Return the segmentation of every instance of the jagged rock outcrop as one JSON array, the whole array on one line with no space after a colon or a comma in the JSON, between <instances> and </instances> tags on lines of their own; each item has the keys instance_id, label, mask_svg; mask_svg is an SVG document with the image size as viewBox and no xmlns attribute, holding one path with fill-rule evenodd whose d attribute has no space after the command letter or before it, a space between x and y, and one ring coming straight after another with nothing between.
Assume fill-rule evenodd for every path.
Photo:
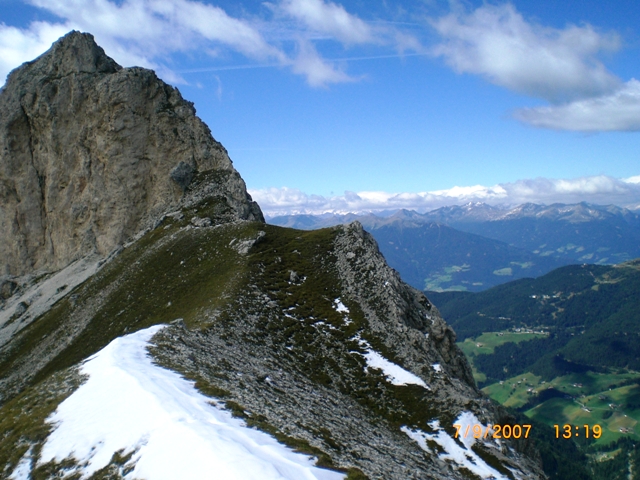
<instances>
[{"instance_id":1,"label":"jagged rock outcrop","mask_svg":"<svg viewBox=\"0 0 640 480\"><path fill-rule=\"evenodd\" d=\"M364 230L361 224L355 221L339 229L340 233L336 240L337 267L348 295L358 299L367 317L371 330L386 339L386 347L398 350L404 364L413 366L416 370L426 363L439 363L450 372L458 384L458 396L462 387L470 389L472 397L477 395L477 390L469 364L455 345L455 332L441 317L436 308L432 306L423 293L402 282L398 273L390 268L383 257L373 236Z\"/></svg>"},{"instance_id":2,"label":"jagged rock outcrop","mask_svg":"<svg viewBox=\"0 0 640 480\"><path fill-rule=\"evenodd\" d=\"M97 45L90 34L71 32L56 42L47 53L11 72L0 94L0 276L19 276L38 271L56 271L76 259L93 252L104 256L142 230L152 226L164 213L180 204L188 187L197 175L210 171L217 172L217 181L207 194L223 197L237 219L262 220L260 209L252 200L222 145L213 139L207 126L196 117L193 104L184 100L178 90L161 81L153 71L141 68L122 68Z\"/></svg>"}]
</instances>

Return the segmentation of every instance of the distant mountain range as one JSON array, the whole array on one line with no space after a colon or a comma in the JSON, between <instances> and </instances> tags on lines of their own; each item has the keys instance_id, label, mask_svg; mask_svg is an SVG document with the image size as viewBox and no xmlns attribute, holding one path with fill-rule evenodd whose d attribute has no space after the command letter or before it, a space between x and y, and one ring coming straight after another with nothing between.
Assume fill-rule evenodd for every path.
<instances>
[{"instance_id":1,"label":"distant mountain range","mask_svg":"<svg viewBox=\"0 0 640 480\"><path fill-rule=\"evenodd\" d=\"M508 210L502 210L483 204L471 204L463 206L444 207L421 216L426 220L445 224L457 229L495 239L530 251L539 256L553 256L565 259L573 263L613 264L629 260L640 256L640 215L630 210L611 205L605 206L583 203L573 205L557 204L546 206L528 203Z\"/></svg>"},{"instance_id":2,"label":"distant mountain range","mask_svg":"<svg viewBox=\"0 0 640 480\"><path fill-rule=\"evenodd\" d=\"M503 209L480 203L471 203L463 206L444 207L424 214L402 209L390 215L357 215L353 214L297 215L274 217L267 221L272 224L307 230L321 228L357 220L377 239L380 249L392 267L399 271L404 280L417 288L434 291L448 291L455 290L480 291L518 278L537 277L563 265L576 263L612 264L640 257L640 214L617 206L601 206L584 203L571 205L557 204L549 206L526 204L510 209Z\"/></svg>"}]
</instances>

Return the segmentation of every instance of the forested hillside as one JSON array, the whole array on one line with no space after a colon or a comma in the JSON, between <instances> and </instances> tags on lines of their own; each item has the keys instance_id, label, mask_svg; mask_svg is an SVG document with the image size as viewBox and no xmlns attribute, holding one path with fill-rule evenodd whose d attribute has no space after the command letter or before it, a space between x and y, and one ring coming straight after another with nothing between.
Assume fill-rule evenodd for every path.
<instances>
[{"instance_id":1,"label":"forested hillside","mask_svg":"<svg viewBox=\"0 0 640 480\"><path fill-rule=\"evenodd\" d=\"M480 335L484 332L497 332L509 329L529 329L546 334L526 342L506 343L497 348L491 356L480 356L475 360L491 378L502 379L528 370L548 378L565 373L605 367L640 369L640 310L638 306L640 287L640 260L614 266L580 265L562 267L536 279L522 279L478 293L459 292L427 293L455 330L459 341Z\"/></svg>"},{"instance_id":2,"label":"forested hillside","mask_svg":"<svg viewBox=\"0 0 640 480\"><path fill-rule=\"evenodd\" d=\"M558 472L551 478L605 480L638 478L640 423L640 312L637 305L640 294L640 259L613 266L581 265L562 267L536 279L517 280L479 293L459 292L427 292L430 298L456 330L458 343L472 364L475 378L486 394L503 405L512 408L535 425L538 437L536 444L541 453L546 472ZM561 432L567 425L571 430L571 438L567 441ZM585 427L590 428L590 437L585 436Z\"/></svg>"}]
</instances>

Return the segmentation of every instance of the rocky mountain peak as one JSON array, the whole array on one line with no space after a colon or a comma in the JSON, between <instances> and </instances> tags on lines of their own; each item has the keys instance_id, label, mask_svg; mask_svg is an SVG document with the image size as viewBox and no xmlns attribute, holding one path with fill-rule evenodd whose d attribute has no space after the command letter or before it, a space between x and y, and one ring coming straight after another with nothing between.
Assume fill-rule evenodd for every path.
<instances>
[{"instance_id":1,"label":"rocky mountain peak","mask_svg":"<svg viewBox=\"0 0 640 480\"><path fill-rule=\"evenodd\" d=\"M16 276L58 270L75 260L92 253L105 256L140 232L155 225L166 214L185 204L208 203L210 210L202 214L214 222L234 220L264 220L259 207L253 202L225 150L212 136L207 126L197 118L192 104L184 100L178 90L160 80L153 71L141 68L122 68L99 47L90 34L71 32L56 42L47 53L13 71L0 95L0 276Z\"/></svg>"},{"instance_id":2,"label":"rocky mountain peak","mask_svg":"<svg viewBox=\"0 0 640 480\"><path fill-rule=\"evenodd\" d=\"M96 44L93 35L76 31L72 31L53 44L52 48L36 60L30 62L11 73L22 76L35 76L60 77L77 73L114 73L123 68L107 55L104 50ZM10 78L11 83L18 80Z\"/></svg>"}]
</instances>

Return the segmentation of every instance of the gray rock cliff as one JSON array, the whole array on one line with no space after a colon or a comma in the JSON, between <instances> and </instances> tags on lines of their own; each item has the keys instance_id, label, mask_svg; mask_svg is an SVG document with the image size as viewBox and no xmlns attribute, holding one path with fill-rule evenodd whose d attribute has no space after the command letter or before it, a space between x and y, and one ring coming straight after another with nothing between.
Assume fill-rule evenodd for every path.
<instances>
[{"instance_id":1,"label":"gray rock cliff","mask_svg":"<svg viewBox=\"0 0 640 480\"><path fill-rule=\"evenodd\" d=\"M90 34L71 32L56 42L48 52L11 72L0 94L0 276L19 276L35 272L54 271L87 254L94 253L104 256L142 230L151 226L165 213L184 202L187 189L198 173L213 171L224 177L207 193L224 197L237 219L262 220L262 213L247 193L245 185L233 166L224 147L213 138L207 126L196 117L193 105L183 99L178 90L161 81L153 71L141 68L122 68L97 45Z\"/></svg>"}]
</instances>

